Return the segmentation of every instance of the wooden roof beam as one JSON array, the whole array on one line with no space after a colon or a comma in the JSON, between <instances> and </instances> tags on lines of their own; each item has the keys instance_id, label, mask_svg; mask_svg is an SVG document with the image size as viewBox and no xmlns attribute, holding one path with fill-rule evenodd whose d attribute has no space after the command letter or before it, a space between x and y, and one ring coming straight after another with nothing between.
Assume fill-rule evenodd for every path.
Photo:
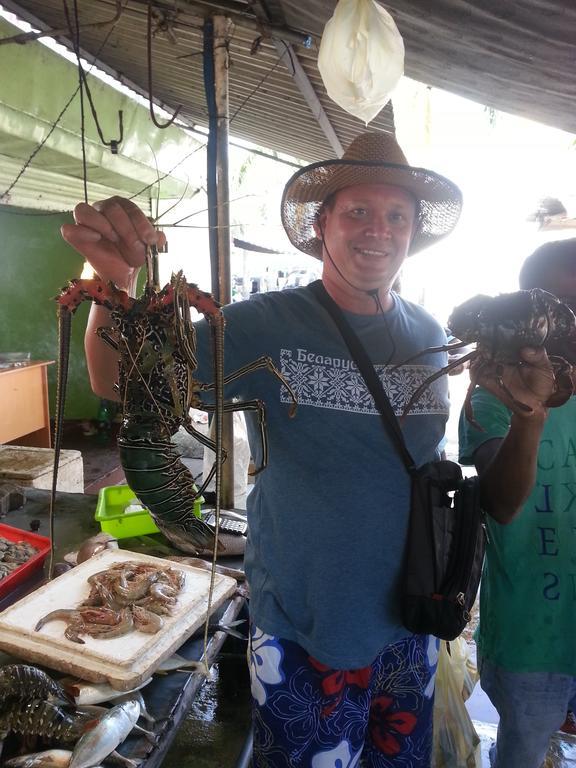
<instances>
[{"instance_id":1,"label":"wooden roof beam","mask_svg":"<svg viewBox=\"0 0 576 768\"><path fill-rule=\"evenodd\" d=\"M291 75L323 132L338 158L342 157L344 151L339 139L309 79L301 65L291 44L285 41L273 37L273 42L284 64Z\"/></svg>"},{"instance_id":2,"label":"wooden roof beam","mask_svg":"<svg viewBox=\"0 0 576 768\"><path fill-rule=\"evenodd\" d=\"M286 24L281 4L275 0L251 0L252 9L263 26L269 28L272 41L284 65L292 77L337 157L343 157L343 148L337 135L306 73L301 65L288 37L274 31L274 24L278 28ZM300 41L306 47L310 47L311 40Z\"/></svg>"}]
</instances>

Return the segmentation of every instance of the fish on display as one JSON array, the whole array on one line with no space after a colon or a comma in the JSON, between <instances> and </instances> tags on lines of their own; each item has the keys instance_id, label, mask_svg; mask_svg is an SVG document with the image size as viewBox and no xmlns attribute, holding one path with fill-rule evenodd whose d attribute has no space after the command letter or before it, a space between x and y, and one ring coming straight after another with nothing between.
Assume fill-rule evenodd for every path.
<instances>
[{"instance_id":1,"label":"fish on display","mask_svg":"<svg viewBox=\"0 0 576 768\"><path fill-rule=\"evenodd\" d=\"M155 670L155 674L163 675L170 672L183 671L201 672L204 675L206 671L206 665L204 661L190 660L176 653L173 654L173 655L161 662Z\"/></svg>"},{"instance_id":2,"label":"fish on display","mask_svg":"<svg viewBox=\"0 0 576 768\"><path fill-rule=\"evenodd\" d=\"M66 693L70 695L77 706L99 704L126 697L127 696L135 696L135 692L146 686L153 678L149 678L140 685L130 691L124 692L116 689L106 683L96 683L70 677L60 678L60 682ZM147 717L142 710L142 716Z\"/></svg>"},{"instance_id":3,"label":"fish on display","mask_svg":"<svg viewBox=\"0 0 576 768\"><path fill-rule=\"evenodd\" d=\"M140 714L140 705L137 700L131 699L115 706L104 714L98 721L94 727L84 733L75 745L68 768L91 768L96 764L101 762L112 754L116 755L116 747L123 743L136 724Z\"/></svg>"},{"instance_id":4,"label":"fish on display","mask_svg":"<svg viewBox=\"0 0 576 768\"><path fill-rule=\"evenodd\" d=\"M240 569L214 564L203 559L188 556L170 555L167 559L193 566L194 567L211 572L214 570L214 572L236 579L238 581L244 582L246 578L244 571Z\"/></svg>"},{"instance_id":5,"label":"fish on display","mask_svg":"<svg viewBox=\"0 0 576 768\"><path fill-rule=\"evenodd\" d=\"M155 734L137 726L140 715L153 724L154 719L147 711L140 692L120 692L106 686L86 683L87 688L100 689L101 701L117 697L117 704L110 709L94 706L80 706L74 699L74 691L81 692L66 680L56 681L40 669L27 664L6 664L0 668L0 755L2 751L2 739L9 733L19 734L28 739L35 736L56 741L65 745L76 745L73 750L55 749L14 757L2 764L8 768L98 768L101 761L110 756L127 766L134 766L134 762L116 753L116 749L133 729L141 733L153 744L158 743ZM84 681L74 681L82 688Z\"/></svg>"},{"instance_id":6,"label":"fish on display","mask_svg":"<svg viewBox=\"0 0 576 768\"><path fill-rule=\"evenodd\" d=\"M103 705L84 705L76 708L77 713L87 718L88 722L88 728L92 728L96 721L100 720L103 715L110 711L109 708ZM157 745L158 741L157 735L152 731L148 730L137 724L134 724L132 733L142 735L153 745ZM145 717L142 711L143 701L141 694L126 693L123 699L116 700L115 705L122 703L123 700L136 700L141 706L140 716ZM156 722L147 712L147 717Z\"/></svg>"},{"instance_id":7,"label":"fish on display","mask_svg":"<svg viewBox=\"0 0 576 768\"><path fill-rule=\"evenodd\" d=\"M118 540L109 533L103 531L85 540L80 546L76 554L76 565L84 562L95 555L107 549L118 549Z\"/></svg>"},{"instance_id":8,"label":"fish on display","mask_svg":"<svg viewBox=\"0 0 576 768\"><path fill-rule=\"evenodd\" d=\"M242 633L235 628L247 622L245 618L227 622L222 621L208 624L208 629L217 632L223 632L228 635L235 638L246 641L248 639L247 635Z\"/></svg>"},{"instance_id":9,"label":"fish on display","mask_svg":"<svg viewBox=\"0 0 576 768\"><path fill-rule=\"evenodd\" d=\"M38 752L11 758L4 763L4 768L68 768L73 751L61 749L51 749L44 751ZM101 766L95 766L92 768L104 768Z\"/></svg>"}]
</instances>

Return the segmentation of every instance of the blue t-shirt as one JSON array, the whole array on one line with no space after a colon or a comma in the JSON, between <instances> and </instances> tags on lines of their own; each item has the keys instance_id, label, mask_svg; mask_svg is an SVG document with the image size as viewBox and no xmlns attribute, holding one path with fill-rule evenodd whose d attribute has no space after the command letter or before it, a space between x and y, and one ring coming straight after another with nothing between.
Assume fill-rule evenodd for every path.
<instances>
[{"instance_id":1,"label":"blue t-shirt","mask_svg":"<svg viewBox=\"0 0 576 768\"><path fill-rule=\"evenodd\" d=\"M333 668L352 669L368 665L383 647L408 635L399 620L399 579L408 522L410 485L406 470L385 432L381 417L333 321L307 287L262 295L226 307L225 369L228 374L265 354L271 357L293 389L298 401L296 416L289 419L289 394L274 375L264 370L242 376L227 387L226 398L261 399L265 404L269 460L248 498L249 535L244 563L251 589L251 618L265 632L299 643L314 657ZM418 385L447 362L445 353L428 354L394 371L390 368L426 348L446 343L443 329L422 308L394 295L394 307L384 315L346 315L375 365L398 416ZM448 412L448 385L444 376L429 387L402 424L406 442L417 464L437 458ZM212 381L210 366L206 367L208 334L203 320L197 327L199 357L205 364L196 372L200 381ZM252 413L246 417L252 455L257 467L262 459L260 433Z\"/></svg>"}]
</instances>

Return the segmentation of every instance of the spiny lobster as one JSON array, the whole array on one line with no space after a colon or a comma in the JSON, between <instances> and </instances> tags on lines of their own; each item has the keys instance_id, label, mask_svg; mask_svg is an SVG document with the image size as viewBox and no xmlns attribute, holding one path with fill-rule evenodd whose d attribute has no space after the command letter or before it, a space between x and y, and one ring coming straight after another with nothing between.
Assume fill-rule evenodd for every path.
<instances>
[{"instance_id":1,"label":"spiny lobster","mask_svg":"<svg viewBox=\"0 0 576 768\"><path fill-rule=\"evenodd\" d=\"M459 342L427 349L400 364L405 364L426 353L452 351L476 343L474 350L453 361L423 382L414 393L405 407L403 415L407 415L422 394L433 381L466 362L470 362L470 383L464 404L465 417L475 426L479 426L474 420L471 399L472 393L479 380L487 376L496 378L497 384L508 396L512 408L521 411L530 410L527 405L514 398L502 379L503 365L523 365L519 352L524 347L545 347L551 362L556 390L546 403L550 408L564 404L573 393L574 388L570 374L571 365L576 364L576 318L570 307L548 292L537 288L495 296L477 295L455 308L448 320L448 329Z\"/></svg>"},{"instance_id":2,"label":"spiny lobster","mask_svg":"<svg viewBox=\"0 0 576 768\"><path fill-rule=\"evenodd\" d=\"M268 455L263 402L256 400L229 403L223 400L223 385L254 370L266 368L286 387L292 399L291 416L295 413L296 399L289 385L269 357L261 357L243 368L224 377L223 339L225 320L220 306L210 294L187 282L181 272L173 276L169 284L160 290L152 276L158 272L150 265L158 255L154 253L147 259L148 281L142 296L134 299L111 283L105 284L100 278L71 280L56 299L59 305L60 367L57 395L55 451L59 450L64 394L66 385L71 317L82 301L90 300L109 309L113 327L98 328L98 337L119 353L119 378L115 387L120 396L123 416L118 439L120 459L129 486L148 509L161 532L179 549L193 553L212 547L214 543L214 531L193 513L194 503L216 473L216 498L219 494L218 469L225 457L221 442L221 419L224 412L247 410L257 413L263 451L262 470L266 465ZM199 489L170 439L180 426L217 454L214 464ZM213 383L201 383L193 377L197 366L195 330L190 318L190 307L196 308L207 320L211 328L215 378ZM215 412L216 425L215 442L196 430L188 416L191 406ZM215 391L215 405L202 404L199 394L210 390Z\"/></svg>"}]
</instances>

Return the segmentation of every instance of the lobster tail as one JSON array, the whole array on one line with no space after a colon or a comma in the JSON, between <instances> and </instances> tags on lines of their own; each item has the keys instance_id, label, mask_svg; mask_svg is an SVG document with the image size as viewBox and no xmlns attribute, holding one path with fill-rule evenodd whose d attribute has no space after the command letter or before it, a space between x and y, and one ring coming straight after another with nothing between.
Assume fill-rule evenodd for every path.
<instances>
[{"instance_id":1,"label":"lobster tail","mask_svg":"<svg viewBox=\"0 0 576 768\"><path fill-rule=\"evenodd\" d=\"M146 506L159 529L179 550L194 554L214 547L214 532L203 520L194 514L194 504L202 491L195 485L193 475L182 462L179 454L172 444L167 430L162 429L159 435L158 424L149 423L135 425L123 425L118 440L120 458L127 482L141 502ZM219 549L224 550L223 546L219 543Z\"/></svg>"}]
</instances>

